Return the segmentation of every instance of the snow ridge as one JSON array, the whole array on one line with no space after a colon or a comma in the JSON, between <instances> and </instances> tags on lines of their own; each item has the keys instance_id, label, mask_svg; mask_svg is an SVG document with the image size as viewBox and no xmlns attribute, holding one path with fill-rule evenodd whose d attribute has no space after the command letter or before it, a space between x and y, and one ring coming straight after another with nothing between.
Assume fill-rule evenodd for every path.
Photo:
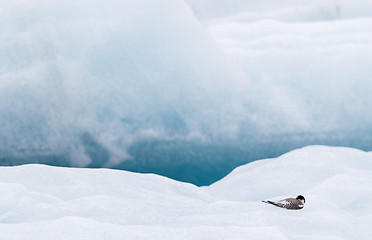
<instances>
[{"instance_id":1,"label":"snow ridge","mask_svg":"<svg viewBox=\"0 0 372 240\"><path fill-rule=\"evenodd\" d=\"M247 239L291 239L366 239L371 234L370 225L372 218L372 153L354 149L320 146L312 146L290 152L278 158L257 161L238 168L222 180L208 187L199 187L151 174L141 174L115 170L62 168L39 165L30 165L0 168L0 230L4 239L161 239ZM281 199L285 197L294 197L300 194L305 195L306 203L303 210L289 211L260 203L264 199Z\"/></svg>"}]
</instances>

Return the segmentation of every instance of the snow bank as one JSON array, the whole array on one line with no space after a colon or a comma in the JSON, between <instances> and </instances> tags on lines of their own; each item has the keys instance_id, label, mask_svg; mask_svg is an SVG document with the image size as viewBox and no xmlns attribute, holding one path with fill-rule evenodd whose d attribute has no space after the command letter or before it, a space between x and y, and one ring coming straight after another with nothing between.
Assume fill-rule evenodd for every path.
<instances>
[{"instance_id":1,"label":"snow bank","mask_svg":"<svg viewBox=\"0 0 372 240\"><path fill-rule=\"evenodd\" d=\"M132 173L123 171L61 168L33 165L0 168L0 189L2 197L0 203L0 229L3 238L8 239L166 239L331 239L367 239L372 233L370 229L372 218L372 154L353 149L313 146L296 150L275 159L260 160L238 168L225 178L211 186L199 188L190 184L177 182L157 175ZM305 209L297 211L289 211L261 203L261 199L278 199L303 193L306 199Z\"/></svg>"}]
</instances>

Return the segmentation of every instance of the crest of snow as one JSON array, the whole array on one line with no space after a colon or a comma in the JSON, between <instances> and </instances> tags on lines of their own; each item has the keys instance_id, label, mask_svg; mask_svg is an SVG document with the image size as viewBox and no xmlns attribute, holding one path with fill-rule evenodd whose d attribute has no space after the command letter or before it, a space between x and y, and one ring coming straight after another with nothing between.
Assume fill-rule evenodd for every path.
<instances>
[{"instance_id":1,"label":"crest of snow","mask_svg":"<svg viewBox=\"0 0 372 240\"><path fill-rule=\"evenodd\" d=\"M199 188L193 185L179 182L155 175L103 169L80 169L49 167L40 165L30 165L0 168L0 228L2 239L13 239L63 240L70 239L173 239L248 239L298 239L367 239L372 234L370 226L372 219L372 154L354 149L317 146L312 146L293 151L278 158L258 161L238 168L222 180L210 186ZM262 199L282 199L286 197L295 197L299 194L304 195L307 201L304 210L288 211L261 203Z\"/></svg>"}]
</instances>

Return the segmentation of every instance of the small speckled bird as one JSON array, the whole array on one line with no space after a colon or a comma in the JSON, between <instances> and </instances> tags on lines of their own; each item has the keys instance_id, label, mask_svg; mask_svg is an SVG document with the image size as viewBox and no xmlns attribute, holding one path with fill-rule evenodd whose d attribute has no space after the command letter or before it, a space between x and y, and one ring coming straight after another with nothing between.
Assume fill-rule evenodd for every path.
<instances>
[{"instance_id":1,"label":"small speckled bird","mask_svg":"<svg viewBox=\"0 0 372 240\"><path fill-rule=\"evenodd\" d=\"M295 198L287 198L282 200L276 201L262 201L262 202L274 205L275 206L288 209L291 210L296 210L301 209L303 208L305 203L305 198L301 195L299 195Z\"/></svg>"}]
</instances>

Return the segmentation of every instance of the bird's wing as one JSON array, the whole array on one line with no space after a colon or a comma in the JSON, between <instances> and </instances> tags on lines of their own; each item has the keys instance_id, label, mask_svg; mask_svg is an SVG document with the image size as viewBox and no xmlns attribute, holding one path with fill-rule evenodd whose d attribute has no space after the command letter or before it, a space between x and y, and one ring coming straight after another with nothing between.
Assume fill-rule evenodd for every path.
<instances>
[{"instance_id":1,"label":"bird's wing","mask_svg":"<svg viewBox=\"0 0 372 240\"><path fill-rule=\"evenodd\" d=\"M274 205L275 206L288 209L299 209L303 208L303 204L299 204L298 200L293 198L289 198L278 201L261 201L263 202Z\"/></svg>"},{"instance_id":2,"label":"bird's wing","mask_svg":"<svg viewBox=\"0 0 372 240\"><path fill-rule=\"evenodd\" d=\"M285 204L283 203L281 202L283 201L272 202L274 201L261 201L263 202L274 205L278 207L285 208Z\"/></svg>"},{"instance_id":3,"label":"bird's wing","mask_svg":"<svg viewBox=\"0 0 372 240\"><path fill-rule=\"evenodd\" d=\"M302 202L296 199L292 198L287 198L289 199L285 199L280 201L283 205L284 208L291 209L300 209L304 207L302 206L304 206Z\"/></svg>"},{"instance_id":4,"label":"bird's wing","mask_svg":"<svg viewBox=\"0 0 372 240\"><path fill-rule=\"evenodd\" d=\"M286 199L285 199L283 200L282 200L275 202L275 205L283 208L287 208L289 206L290 202Z\"/></svg>"}]
</instances>

